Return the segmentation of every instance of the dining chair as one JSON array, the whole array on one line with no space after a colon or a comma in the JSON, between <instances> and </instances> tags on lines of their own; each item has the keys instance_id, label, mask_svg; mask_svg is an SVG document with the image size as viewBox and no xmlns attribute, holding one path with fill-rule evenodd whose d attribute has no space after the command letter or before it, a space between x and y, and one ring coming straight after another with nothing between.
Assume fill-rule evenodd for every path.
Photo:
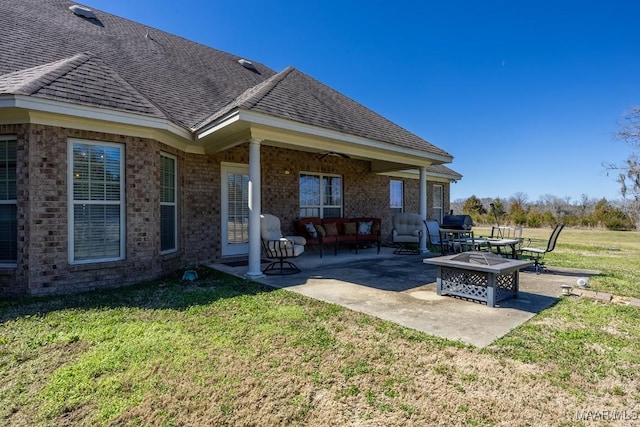
<instances>
[{"instance_id":1,"label":"dining chair","mask_svg":"<svg viewBox=\"0 0 640 427\"><path fill-rule=\"evenodd\" d=\"M527 246L520 248L519 252L521 256L525 256L534 261L534 266L537 274L539 274L541 269L547 269L544 265L544 257L546 253L552 252L555 248L559 235L565 225L564 223L558 223L553 230L545 248L530 246L532 239L528 239Z\"/></svg>"}]
</instances>

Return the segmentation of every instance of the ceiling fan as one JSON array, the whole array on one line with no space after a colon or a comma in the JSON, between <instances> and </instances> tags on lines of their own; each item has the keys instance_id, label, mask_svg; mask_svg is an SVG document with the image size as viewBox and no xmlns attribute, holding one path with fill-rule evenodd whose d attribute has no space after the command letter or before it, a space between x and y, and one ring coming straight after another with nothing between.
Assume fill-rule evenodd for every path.
<instances>
[{"instance_id":1,"label":"ceiling fan","mask_svg":"<svg viewBox=\"0 0 640 427\"><path fill-rule=\"evenodd\" d=\"M328 156L337 157L339 157L345 159L350 159L350 156L349 156L345 154L332 151L328 151L319 155L319 159L323 159Z\"/></svg>"}]
</instances>

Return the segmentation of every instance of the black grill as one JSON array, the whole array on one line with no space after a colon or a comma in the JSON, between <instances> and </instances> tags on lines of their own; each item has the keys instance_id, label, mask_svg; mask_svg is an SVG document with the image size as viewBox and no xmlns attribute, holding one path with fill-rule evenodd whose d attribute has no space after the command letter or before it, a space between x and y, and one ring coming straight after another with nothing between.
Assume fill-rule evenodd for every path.
<instances>
[{"instance_id":1,"label":"black grill","mask_svg":"<svg viewBox=\"0 0 640 427\"><path fill-rule=\"evenodd\" d=\"M471 216L467 215L445 215L442 222L441 227L446 229L469 230L474 226Z\"/></svg>"}]
</instances>

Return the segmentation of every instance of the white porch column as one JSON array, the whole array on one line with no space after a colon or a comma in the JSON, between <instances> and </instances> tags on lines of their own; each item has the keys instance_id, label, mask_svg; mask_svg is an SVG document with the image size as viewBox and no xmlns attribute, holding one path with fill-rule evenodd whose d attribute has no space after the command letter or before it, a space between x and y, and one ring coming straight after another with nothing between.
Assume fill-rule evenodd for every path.
<instances>
[{"instance_id":1,"label":"white porch column","mask_svg":"<svg viewBox=\"0 0 640 427\"><path fill-rule=\"evenodd\" d=\"M260 145L261 141L256 139L250 139L249 144L249 241L249 259L248 272L245 274L250 278L256 278L264 276L261 270L261 239L260 226L261 204L261 172Z\"/></svg>"},{"instance_id":2,"label":"white porch column","mask_svg":"<svg viewBox=\"0 0 640 427\"><path fill-rule=\"evenodd\" d=\"M422 166L420 169L420 174L419 199L419 203L420 215L423 220L427 220L427 182L426 167ZM425 253L429 252L427 245L427 233L426 224L423 223L422 230L422 236L419 249L421 253Z\"/></svg>"}]
</instances>

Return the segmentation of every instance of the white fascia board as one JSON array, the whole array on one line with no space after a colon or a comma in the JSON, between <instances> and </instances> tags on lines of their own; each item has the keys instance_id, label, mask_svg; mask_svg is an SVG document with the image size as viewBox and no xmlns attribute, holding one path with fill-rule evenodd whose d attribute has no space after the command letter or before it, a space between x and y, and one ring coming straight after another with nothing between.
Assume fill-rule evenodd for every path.
<instances>
[{"instance_id":1,"label":"white fascia board","mask_svg":"<svg viewBox=\"0 0 640 427\"><path fill-rule=\"evenodd\" d=\"M167 131L187 140L193 141L193 135L187 130L166 119L147 116L144 115L82 105L35 97L24 95L0 95L0 108L9 108L11 107L84 118L111 122L143 127L147 127Z\"/></svg>"},{"instance_id":2,"label":"white fascia board","mask_svg":"<svg viewBox=\"0 0 640 427\"><path fill-rule=\"evenodd\" d=\"M211 134L240 120L239 113L240 111L236 110L218 119L209 125L200 130L196 132L196 138L201 139L206 137Z\"/></svg>"},{"instance_id":3,"label":"white fascia board","mask_svg":"<svg viewBox=\"0 0 640 427\"><path fill-rule=\"evenodd\" d=\"M301 133L318 137L341 141L363 147L387 151L391 151L389 146L393 147L393 151L401 154L424 159L430 159L432 164L434 161L438 163L450 163L453 159L452 157L430 153L423 151L395 145L389 143L373 140L344 133L297 122L247 110L235 110L227 115L215 121L197 134L198 139L202 138L235 122L240 121Z\"/></svg>"},{"instance_id":4,"label":"white fascia board","mask_svg":"<svg viewBox=\"0 0 640 427\"><path fill-rule=\"evenodd\" d=\"M415 169L405 170L393 172L382 172L377 175L383 175L388 176L405 178L410 179L419 179L420 175L419 170ZM430 178L442 181L453 182L457 182L458 178L451 175L444 174L438 173L434 173L427 171L426 175L428 179Z\"/></svg>"}]
</instances>

